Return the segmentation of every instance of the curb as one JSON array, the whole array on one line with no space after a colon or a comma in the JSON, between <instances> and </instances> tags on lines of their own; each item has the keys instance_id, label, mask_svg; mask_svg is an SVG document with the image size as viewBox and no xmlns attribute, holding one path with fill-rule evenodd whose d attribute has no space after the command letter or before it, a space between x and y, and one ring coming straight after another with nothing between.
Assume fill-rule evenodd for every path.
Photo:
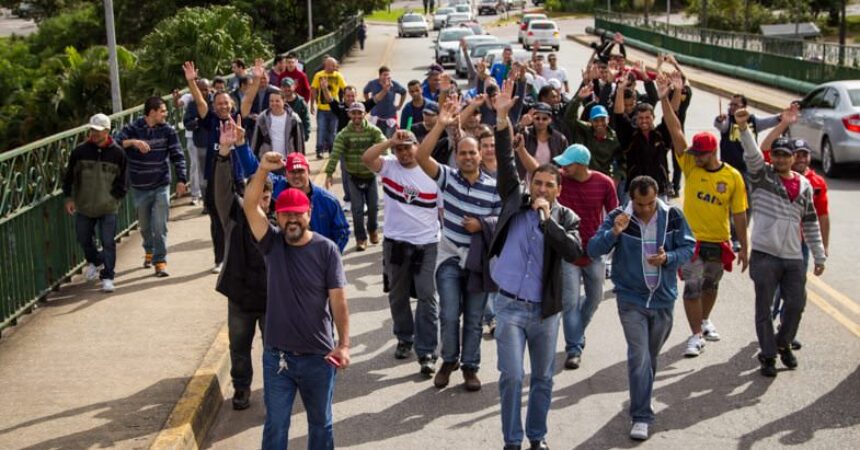
<instances>
[{"instance_id":1,"label":"curb","mask_svg":"<svg viewBox=\"0 0 860 450\"><path fill-rule=\"evenodd\" d=\"M215 422L224 399L228 384L230 367L228 330L226 322L220 329L197 369L191 378L164 425L150 446L149 450L196 450L202 446L211 427Z\"/></svg>"},{"instance_id":2,"label":"curb","mask_svg":"<svg viewBox=\"0 0 860 450\"><path fill-rule=\"evenodd\" d=\"M714 84L698 80L688 74L687 78L691 86L722 97L730 98L737 92L729 90ZM782 112L784 106L779 106L763 101L758 100L747 94L748 104L754 107L770 113L778 113ZM567 34L566 38L586 47L590 47L591 42L577 35ZM636 48L637 50L649 53L644 50ZM648 69L653 69L655 67L647 66Z\"/></svg>"}]
</instances>

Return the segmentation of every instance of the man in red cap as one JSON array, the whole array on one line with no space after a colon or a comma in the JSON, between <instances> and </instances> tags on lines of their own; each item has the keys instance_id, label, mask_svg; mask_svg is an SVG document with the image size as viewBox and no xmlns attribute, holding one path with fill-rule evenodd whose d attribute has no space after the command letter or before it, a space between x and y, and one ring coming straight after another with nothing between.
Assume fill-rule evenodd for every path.
<instances>
[{"instance_id":1,"label":"man in red cap","mask_svg":"<svg viewBox=\"0 0 860 450\"><path fill-rule=\"evenodd\" d=\"M346 282L340 252L333 242L310 230L310 215L311 203L306 194L290 187L279 194L275 204L277 226L271 225L259 203L269 172L283 168L283 163L266 155L246 189L243 208L253 235L266 262L268 298L264 342L263 371L266 414L261 448L286 448L292 408L296 393L300 393L308 418L308 448L334 448L333 435L332 401L336 367L345 368L350 364L349 314L344 289ZM332 326L337 328L339 342L335 345Z\"/></svg>"},{"instance_id":2,"label":"man in red cap","mask_svg":"<svg viewBox=\"0 0 860 450\"><path fill-rule=\"evenodd\" d=\"M693 138L692 146L688 147L679 119L670 105L668 96L670 81L665 79L658 81L666 124L670 132L675 154L685 178L684 211L697 242L696 251L692 260L680 267L685 284L683 295L685 310L692 334L688 339L684 356L696 357L704 350L704 340L718 341L720 336L709 318L717 297L719 282L725 270L731 270L735 256L732 249L729 216L733 220L740 246L738 257L742 272L747 269L749 256L746 212L748 208L746 190L743 178L738 170L720 160L717 154L718 143L715 136L707 132L698 133Z\"/></svg>"}]
</instances>

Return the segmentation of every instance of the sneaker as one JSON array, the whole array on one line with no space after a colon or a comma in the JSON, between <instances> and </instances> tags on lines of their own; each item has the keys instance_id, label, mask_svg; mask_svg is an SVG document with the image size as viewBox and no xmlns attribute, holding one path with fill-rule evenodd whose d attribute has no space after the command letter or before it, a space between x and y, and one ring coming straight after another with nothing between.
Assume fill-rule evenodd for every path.
<instances>
[{"instance_id":1,"label":"sneaker","mask_svg":"<svg viewBox=\"0 0 860 450\"><path fill-rule=\"evenodd\" d=\"M366 250L368 245L366 240L361 240L363 241L357 241L356 246L356 251L358 252L362 252Z\"/></svg>"},{"instance_id":2,"label":"sneaker","mask_svg":"<svg viewBox=\"0 0 860 450\"><path fill-rule=\"evenodd\" d=\"M196 197L192 197L190 203L191 206L197 206L199 202L199 199Z\"/></svg>"},{"instance_id":3,"label":"sneaker","mask_svg":"<svg viewBox=\"0 0 860 450\"><path fill-rule=\"evenodd\" d=\"M649 424L642 422L634 422L629 435L631 439L636 440L643 441L648 439L649 435Z\"/></svg>"},{"instance_id":4,"label":"sneaker","mask_svg":"<svg viewBox=\"0 0 860 450\"><path fill-rule=\"evenodd\" d=\"M321 152L317 152L316 155L316 159L318 160L322 160L323 158L323 153Z\"/></svg>"},{"instance_id":5,"label":"sneaker","mask_svg":"<svg viewBox=\"0 0 860 450\"><path fill-rule=\"evenodd\" d=\"M232 401L232 406L234 410L243 410L249 408L250 404L250 389L237 389L234 394Z\"/></svg>"},{"instance_id":6,"label":"sneaker","mask_svg":"<svg viewBox=\"0 0 860 450\"><path fill-rule=\"evenodd\" d=\"M546 441L547 440L530 440L530 443L529 450L549 450L549 447Z\"/></svg>"},{"instance_id":7,"label":"sneaker","mask_svg":"<svg viewBox=\"0 0 860 450\"><path fill-rule=\"evenodd\" d=\"M411 353L412 347L412 343L406 342L398 342L394 355L396 359L404 359L408 358L409 354Z\"/></svg>"},{"instance_id":8,"label":"sneaker","mask_svg":"<svg viewBox=\"0 0 860 450\"><path fill-rule=\"evenodd\" d=\"M705 340L710 341L720 341L720 335L717 331L716 328L711 321L706 319L702 321L702 333Z\"/></svg>"},{"instance_id":9,"label":"sneaker","mask_svg":"<svg viewBox=\"0 0 860 450\"><path fill-rule=\"evenodd\" d=\"M481 390L481 382L477 376L477 371L473 369L463 369L464 382L464 386L467 391L471 391L473 392Z\"/></svg>"},{"instance_id":10,"label":"sneaker","mask_svg":"<svg viewBox=\"0 0 860 450\"><path fill-rule=\"evenodd\" d=\"M685 357L695 357L699 356L704 349L705 341L699 336L694 334L688 339L686 348L684 354Z\"/></svg>"},{"instance_id":11,"label":"sneaker","mask_svg":"<svg viewBox=\"0 0 860 450\"><path fill-rule=\"evenodd\" d=\"M143 265L144 268L148 268L152 267L152 257L153 257L152 253L146 253Z\"/></svg>"},{"instance_id":12,"label":"sneaker","mask_svg":"<svg viewBox=\"0 0 860 450\"><path fill-rule=\"evenodd\" d=\"M111 279L103 279L102 281L101 290L102 292L109 293L114 292L115 288L114 281Z\"/></svg>"},{"instance_id":13,"label":"sneaker","mask_svg":"<svg viewBox=\"0 0 860 450\"><path fill-rule=\"evenodd\" d=\"M570 355L566 358L565 365L565 369L572 370L579 369L581 362L581 355Z\"/></svg>"},{"instance_id":14,"label":"sneaker","mask_svg":"<svg viewBox=\"0 0 860 450\"><path fill-rule=\"evenodd\" d=\"M379 234L378 230L374 230L369 233L370 243L376 245L374 244L379 244L380 240Z\"/></svg>"},{"instance_id":15,"label":"sneaker","mask_svg":"<svg viewBox=\"0 0 860 450\"><path fill-rule=\"evenodd\" d=\"M794 339L791 344L791 349L794 350L799 350L802 348L802 344L799 340L795 339Z\"/></svg>"},{"instance_id":16,"label":"sneaker","mask_svg":"<svg viewBox=\"0 0 860 450\"><path fill-rule=\"evenodd\" d=\"M347 212L351 211L351 203L350 201L346 201L343 206L343 211Z\"/></svg>"},{"instance_id":17,"label":"sneaker","mask_svg":"<svg viewBox=\"0 0 860 450\"><path fill-rule=\"evenodd\" d=\"M221 272L223 263L217 263L211 270L211 272L214 274L218 274Z\"/></svg>"},{"instance_id":18,"label":"sneaker","mask_svg":"<svg viewBox=\"0 0 860 450\"><path fill-rule=\"evenodd\" d=\"M99 272L98 267L94 264L88 263L85 269L85 274L87 281L93 281L99 278Z\"/></svg>"},{"instance_id":19,"label":"sneaker","mask_svg":"<svg viewBox=\"0 0 860 450\"><path fill-rule=\"evenodd\" d=\"M155 263L155 276L158 277L167 277L170 275L169 274L166 269L167 265L164 261L159 263Z\"/></svg>"},{"instance_id":20,"label":"sneaker","mask_svg":"<svg viewBox=\"0 0 860 450\"><path fill-rule=\"evenodd\" d=\"M432 356L424 356L419 359L420 373L429 377L429 376L433 375L436 371L435 365L436 361L436 358Z\"/></svg>"},{"instance_id":21,"label":"sneaker","mask_svg":"<svg viewBox=\"0 0 860 450\"><path fill-rule=\"evenodd\" d=\"M766 377L773 378L777 376L777 371L774 357L766 358L759 352L758 359L761 364L760 373Z\"/></svg>"},{"instance_id":22,"label":"sneaker","mask_svg":"<svg viewBox=\"0 0 860 450\"><path fill-rule=\"evenodd\" d=\"M780 359L784 365L788 368L793 370L793 369L797 368L798 364L797 360L792 351L790 347L785 349L778 349L778 354L779 352Z\"/></svg>"},{"instance_id":23,"label":"sneaker","mask_svg":"<svg viewBox=\"0 0 860 450\"><path fill-rule=\"evenodd\" d=\"M450 376L452 372L459 369L459 362L444 362L434 378L434 383L435 387L441 389L447 386L450 380Z\"/></svg>"}]
</instances>

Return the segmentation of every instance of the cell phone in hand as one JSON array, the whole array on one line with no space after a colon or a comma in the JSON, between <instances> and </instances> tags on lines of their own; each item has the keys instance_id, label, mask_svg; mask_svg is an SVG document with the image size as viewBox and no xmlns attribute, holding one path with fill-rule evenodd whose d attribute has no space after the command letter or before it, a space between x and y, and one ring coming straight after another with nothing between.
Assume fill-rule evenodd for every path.
<instances>
[{"instance_id":1,"label":"cell phone in hand","mask_svg":"<svg viewBox=\"0 0 860 450\"><path fill-rule=\"evenodd\" d=\"M326 362L327 362L332 366L335 368L341 368L341 364L339 360L333 356L330 355L325 357Z\"/></svg>"}]
</instances>

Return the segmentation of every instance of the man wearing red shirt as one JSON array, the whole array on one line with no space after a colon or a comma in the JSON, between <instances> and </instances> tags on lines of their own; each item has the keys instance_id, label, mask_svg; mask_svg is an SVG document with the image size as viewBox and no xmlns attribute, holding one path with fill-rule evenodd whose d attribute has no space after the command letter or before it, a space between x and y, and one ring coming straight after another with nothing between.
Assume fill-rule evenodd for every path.
<instances>
[{"instance_id":1,"label":"man wearing red shirt","mask_svg":"<svg viewBox=\"0 0 860 450\"><path fill-rule=\"evenodd\" d=\"M307 76L300 68L298 62L298 56L294 53L290 53L285 56L275 55L273 67L269 75L270 82L273 86L280 87L283 79L290 78L295 81L294 87L294 91L306 101L309 103L311 94L310 84Z\"/></svg>"},{"instance_id":2,"label":"man wearing red shirt","mask_svg":"<svg viewBox=\"0 0 860 450\"><path fill-rule=\"evenodd\" d=\"M595 233L604 219L606 214L619 206L615 185L612 178L600 172L589 169L591 154L587 147L580 144L573 144L552 160L562 168L563 175L558 200L560 204L574 211L580 219L579 231L584 247ZM602 259L592 260L584 255L573 264L563 263L563 279L562 296L564 304L563 323L566 356L565 369L578 369L581 363L581 355L585 345L585 331L603 296L603 286L605 278L605 264ZM529 174L532 173L539 163L525 151L517 152ZM580 283L584 283L585 295L580 295Z\"/></svg>"}]
</instances>

